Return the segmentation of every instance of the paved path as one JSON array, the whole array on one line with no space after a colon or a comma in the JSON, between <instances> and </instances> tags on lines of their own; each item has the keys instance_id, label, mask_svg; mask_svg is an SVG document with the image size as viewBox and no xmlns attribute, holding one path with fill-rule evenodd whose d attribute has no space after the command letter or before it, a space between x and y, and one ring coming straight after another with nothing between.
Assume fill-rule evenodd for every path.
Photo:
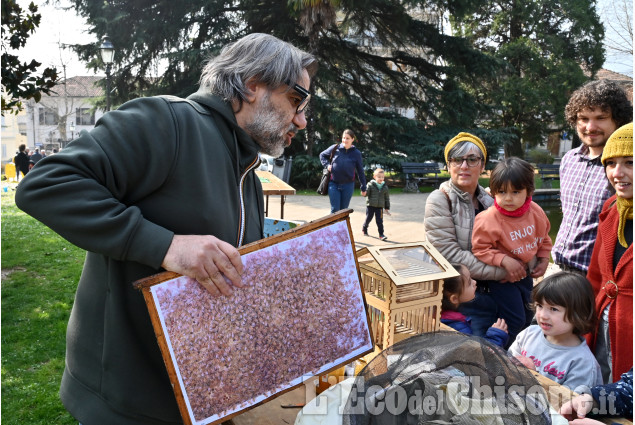
<instances>
[{"instance_id":1,"label":"paved path","mask_svg":"<svg viewBox=\"0 0 635 425\"><path fill-rule=\"evenodd\" d=\"M349 216L355 242L358 247L391 243L401 243L421 241L425 239L423 227L424 209L428 193L410 194L404 194L390 195L391 211L392 216L384 215L384 222L385 234L388 238L387 242L379 241L377 227L374 221L369 225L369 236L363 236L362 231L362 226L365 219L366 203L366 198L359 196L353 196L349 207L355 211ZM330 206L328 196L299 195L287 196L284 208L284 220L295 220L308 222L330 214ZM269 203L272 218L279 218L279 197L271 195Z\"/></svg>"},{"instance_id":2,"label":"paved path","mask_svg":"<svg viewBox=\"0 0 635 425\"><path fill-rule=\"evenodd\" d=\"M423 224L425 205L429 193L405 193L390 195L392 216L384 215L384 221L385 233L388 238L386 242L379 240L376 224L372 222L369 227L369 236L363 236L362 231L362 226L365 219L365 198L360 196L354 196L349 207L355 210L350 216L351 225L354 239L357 249L368 246L396 243L418 242L425 239ZM330 214L330 204L327 196L294 195L287 196L284 210L285 219L307 222ZM273 195L270 200L271 218L279 218L279 197ZM560 269L551 262L545 276L550 275ZM539 278L536 282L543 280Z\"/></svg>"}]
</instances>

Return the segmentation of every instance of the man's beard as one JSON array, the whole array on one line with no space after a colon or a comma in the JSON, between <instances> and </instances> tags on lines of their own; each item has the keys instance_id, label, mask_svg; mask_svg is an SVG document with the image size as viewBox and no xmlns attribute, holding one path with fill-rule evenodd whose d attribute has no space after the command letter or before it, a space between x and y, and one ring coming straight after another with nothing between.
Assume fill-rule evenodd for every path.
<instances>
[{"instance_id":1,"label":"man's beard","mask_svg":"<svg viewBox=\"0 0 635 425\"><path fill-rule=\"evenodd\" d=\"M297 132L297 127L292 123L287 127L284 123L285 119L284 114L278 111L270 100L270 95L268 92L262 99L252 121L245 126L245 130L260 146L260 152L277 158L283 154L286 143L285 137L288 132Z\"/></svg>"},{"instance_id":2,"label":"man's beard","mask_svg":"<svg viewBox=\"0 0 635 425\"><path fill-rule=\"evenodd\" d=\"M590 147L604 147L610 136L610 133L607 137L606 132L601 132L603 136L595 141L587 139L584 136L588 135L583 133L583 137L579 137L582 144L587 146Z\"/></svg>"}]
</instances>

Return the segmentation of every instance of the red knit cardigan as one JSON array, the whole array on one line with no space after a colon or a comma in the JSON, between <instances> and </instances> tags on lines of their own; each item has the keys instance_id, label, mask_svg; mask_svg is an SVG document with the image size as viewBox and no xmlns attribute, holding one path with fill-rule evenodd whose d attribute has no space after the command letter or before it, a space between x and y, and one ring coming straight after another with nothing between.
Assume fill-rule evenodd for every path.
<instances>
[{"instance_id":1,"label":"red knit cardigan","mask_svg":"<svg viewBox=\"0 0 635 425\"><path fill-rule=\"evenodd\" d=\"M619 380L621 375L629 370L633 365L633 248L631 244L621 258L614 271L613 266L613 259L617 238L619 215L614 204L616 197L615 195L606 201L601 212L596 243L593 252L587 276L592 285L596 298L596 314L600 317L605 308L610 304L609 315L609 329L612 359L613 382ZM596 339L596 333L587 336L589 345L594 351Z\"/></svg>"}]
</instances>

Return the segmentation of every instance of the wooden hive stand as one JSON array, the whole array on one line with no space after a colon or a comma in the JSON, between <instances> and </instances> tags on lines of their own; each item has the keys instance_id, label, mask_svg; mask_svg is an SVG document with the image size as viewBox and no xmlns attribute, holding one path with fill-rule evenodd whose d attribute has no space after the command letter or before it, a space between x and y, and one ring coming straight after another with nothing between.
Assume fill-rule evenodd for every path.
<instances>
[{"instance_id":1,"label":"wooden hive stand","mask_svg":"<svg viewBox=\"0 0 635 425\"><path fill-rule=\"evenodd\" d=\"M386 245L379 247L367 247L356 251L371 325L371 333L375 347L382 350L408 337L425 332L433 332L439 329L443 283L443 279L458 276L458 272L450 265L432 245L425 241L413 243Z\"/></svg>"}]
</instances>

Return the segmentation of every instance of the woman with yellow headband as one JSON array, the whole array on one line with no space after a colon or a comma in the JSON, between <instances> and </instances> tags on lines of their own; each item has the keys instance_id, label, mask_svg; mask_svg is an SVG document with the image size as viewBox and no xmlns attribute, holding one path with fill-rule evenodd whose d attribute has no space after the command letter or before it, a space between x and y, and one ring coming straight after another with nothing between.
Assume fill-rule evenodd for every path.
<instances>
[{"instance_id":1,"label":"woman with yellow headband","mask_svg":"<svg viewBox=\"0 0 635 425\"><path fill-rule=\"evenodd\" d=\"M459 310L461 314L471 319L472 334L484 337L489 327L498 320L497 306L488 293L487 281L511 280L504 269L483 263L472 254L472 232L475 215L493 205L494 200L478 183L479 176L484 172L487 154L484 143L477 137L469 133L461 132L447 143L444 153L451 179L443 183L438 190L433 191L426 201L424 226L427 240L451 263L463 265L469 269L471 277L476 280L478 289L475 297L472 301L462 304Z\"/></svg>"},{"instance_id":2,"label":"woman with yellow headband","mask_svg":"<svg viewBox=\"0 0 635 425\"><path fill-rule=\"evenodd\" d=\"M616 194L607 200L601 212L597 236L587 276L593 287L596 297L596 310L599 316L599 324L595 334L589 337L589 343L601 367L605 383L614 382L633 366L633 309L632 305L633 291L633 123L621 127L612 134L605 145L601 159L608 179Z\"/></svg>"}]
</instances>

